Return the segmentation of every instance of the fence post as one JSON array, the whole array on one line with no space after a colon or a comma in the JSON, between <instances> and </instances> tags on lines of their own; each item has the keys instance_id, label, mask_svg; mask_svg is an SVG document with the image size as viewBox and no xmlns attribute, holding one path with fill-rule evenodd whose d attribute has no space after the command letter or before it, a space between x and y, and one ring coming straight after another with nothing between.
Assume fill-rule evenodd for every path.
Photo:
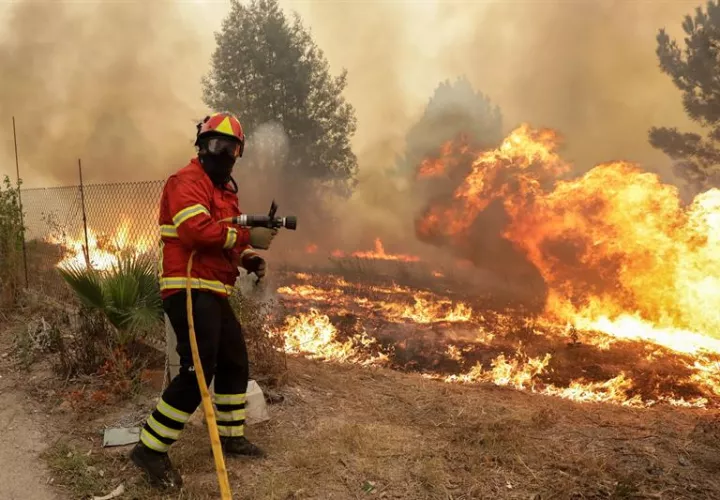
<instances>
[{"instance_id":1,"label":"fence post","mask_svg":"<svg viewBox=\"0 0 720 500\"><path fill-rule=\"evenodd\" d=\"M29 286L27 256L25 232L23 207L22 203L21 190L20 186L21 182L19 168L19 163L17 143L17 139L15 117L12 117L13 129L14 145L16 168L16 180L18 191L18 197L21 221L22 241L23 259L25 279L25 284L26 290Z\"/></svg>"},{"instance_id":2,"label":"fence post","mask_svg":"<svg viewBox=\"0 0 720 500\"><path fill-rule=\"evenodd\" d=\"M87 268L90 269L89 249L89 245L87 224L86 209L84 195L84 187L83 183L82 170L81 160L79 157L78 161L79 175L81 202L83 222L85 243L84 248L84 255L86 263Z\"/></svg>"}]
</instances>

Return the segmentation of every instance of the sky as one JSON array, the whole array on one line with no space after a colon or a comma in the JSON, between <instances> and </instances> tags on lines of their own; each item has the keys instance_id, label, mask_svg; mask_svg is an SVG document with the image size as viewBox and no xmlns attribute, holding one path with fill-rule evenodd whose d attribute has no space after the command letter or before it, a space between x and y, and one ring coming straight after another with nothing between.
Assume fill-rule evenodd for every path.
<instances>
[{"instance_id":1,"label":"sky","mask_svg":"<svg viewBox=\"0 0 720 500\"><path fill-rule=\"evenodd\" d=\"M596 1L344 1L284 1L280 3L287 12L297 11L328 59L333 73L349 70L346 98L356 108L358 131L352 142L364 174L385 168L403 153L405 132L418 120L438 83L463 75L502 109L507 133L520 123L557 128L565 138L564 156L585 170L600 162L622 159L639 162L668 176L670 160L647 144L647 129L656 124L691 128L683 111L679 92L659 69L655 52L657 30L664 27L675 37L683 36L680 26L685 15L691 13L700 2ZM219 1L33 2L26 0L0 5L0 67L4 75L0 87L0 173L14 174L11 116L17 117L21 174L27 187L75 184L78 158L82 157L86 182L159 179L183 165L191 155L195 122L207 112L201 98L201 78L208 72L215 34L229 9L229 1Z\"/></svg>"}]
</instances>

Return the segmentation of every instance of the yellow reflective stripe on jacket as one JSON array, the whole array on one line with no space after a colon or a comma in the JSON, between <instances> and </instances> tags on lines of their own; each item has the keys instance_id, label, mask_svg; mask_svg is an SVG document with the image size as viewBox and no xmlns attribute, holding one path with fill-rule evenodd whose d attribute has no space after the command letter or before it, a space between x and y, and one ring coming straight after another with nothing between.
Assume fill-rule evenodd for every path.
<instances>
[{"instance_id":1,"label":"yellow reflective stripe on jacket","mask_svg":"<svg viewBox=\"0 0 720 500\"><path fill-rule=\"evenodd\" d=\"M178 238L178 233L176 227L172 225L161 225L160 228L160 232L162 237Z\"/></svg>"},{"instance_id":2,"label":"yellow reflective stripe on jacket","mask_svg":"<svg viewBox=\"0 0 720 500\"><path fill-rule=\"evenodd\" d=\"M196 278L191 278L191 289L201 289L214 291L221 293L230 295L235 287L226 285L219 281ZM184 289L187 285L187 277L168 277L160 279L160 286L161 290L172 289Z\"/></svg>"},{"instance_id":3,"label":"yellow reflective stripe on jacket","mask_svg":"<svg viewBox=\"0 0 720 500\"><path fill-rule=\"evenodd\" d=\"M158 273L158 277L161 277L163 274L164 249L164 243L161 238L159 245L159 252Z\"/></svg>"},{"instance_id":4,"label":"yellow reflective stripe on jacket","mask_svg":"<svg viewBox=\"0 0 720 500\"><path fill-rule=\"evenodd\" d=\"M244 404L246 401L246 394L232 394L228 395L224 394L215 394L214 398L215 404L220 405L235 405Z\"/></svg>"},{"instance_id":5,"label":"yellow reflective stripe on jacket","mask_svg":"<svg viewBox=\"0 0 720 500\"><path fill-rule=\"evenodd\" d=\"M235 228L231 227L228 230L223 248L226 249L231 249L235 246L237 239L237 231Z\"/></svg>"},{"instance_id":6,"label":"yellow reflective stripe on jacket","mask_svg":"<svg viewBox=\"0 0 720 500\"><path fill-rule=\"evenodd\" d=\"M210 216L210 213L207 208L200 204L196 204L186 208L178 212L173 218L173 222L176 228L184 222L193 217L197 215L204 214Z\"/></svg>"}]
</instances>

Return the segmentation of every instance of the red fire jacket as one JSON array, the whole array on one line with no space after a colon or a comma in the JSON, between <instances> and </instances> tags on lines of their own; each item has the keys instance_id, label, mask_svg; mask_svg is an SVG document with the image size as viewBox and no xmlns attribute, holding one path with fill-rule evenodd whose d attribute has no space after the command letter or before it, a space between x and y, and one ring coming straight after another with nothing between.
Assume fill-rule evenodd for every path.
<instances>
[{"instance_id":1,"label":"red fire jacket","mask_svg":"<svg viewBox=\"0 0 720 500\"><path fill-rule=\"evenodd\" d=\"M239 274L238 267L242 265L243 257L253 253L249 244L249 230L242 228L237 228L228 223L217 222L222 219L240 214L237 195L227 190L216 187L204 171L198 159L194 157L188 165L169 177L164 187L161 199L159 218L161 233L160 285L162 297L165 298L186 288L188 259L192 251L197 250L193 259L191 288L211 291L221 295L230 295Z\"/></svg>"}]
</instances>

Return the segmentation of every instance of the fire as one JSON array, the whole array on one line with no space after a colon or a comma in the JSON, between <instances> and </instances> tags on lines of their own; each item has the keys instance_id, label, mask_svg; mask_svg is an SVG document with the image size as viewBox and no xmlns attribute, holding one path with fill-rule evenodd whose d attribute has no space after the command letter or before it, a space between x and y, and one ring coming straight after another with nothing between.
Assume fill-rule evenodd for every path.
<instances>
[{"instance_id":1,"label":"fire","mask_svg":"<svg viewBox=\"0 0 720 500\"><path fill-rule=\"evenodd\" d=\"M138 256L150 251L151 238L130 238L131 221L124 219L112 235L101 234L88 227L87 243L89 262L91 267L97 270L108 270L117 265L123 256ZM48 242L62 247L64 251L64 256L58 267L64 268L73 267L86 267L87 263L85 255L86 248L84 236L77 238L52 236L48 237Z\"/></svg>"},{"instance_id":2,"label":"fire","mask_svg":"<svg viewBox=\"0 0 720 500\"><path fill-rule=\"evenodd\" d=\"M356 335L343 342L339 340L337 330L330 321L327 315L320 314L316 309L311 309L308 313L304 313L297 316L288 317L282 330L278 333L284 336L286 352L303 354L311 358L342 362L349 362L354 361L366 365L379 364L388 359L383 355L372 357L363 356L360 348L367 348L376 342L364 334Z\"/></svg>"},{"instance_id":3,"label":"fire","mask_svg":"<svg viewBox=\"0 0 720 500\"><path fill-rule=\"evenodd\" d=\"M542 358L530 358L523 362L519 358L507 359L505 355L498 355L491 363L491 370L486 370L479 364L475 365L467 374L461 375L453 375L446 378L447 382L490 382L500 386L510 386L519 389L534 388L536 376L544 371L548 364L551 358L551 354L547 354Z\"/></svg>"},{"instance_id":4,"label":"fire","mask_svg":"<svg viewBox=\"0 0 720 500\"><path fill-rule=\"evenodd\" d=\"M387 254L380 238L376 238L374 243L375 247L374 251L357 251L350 254L353 257L362 259L383 260L409 262L416 262L421 261L419 257L411 255L397 254ZM338 250L334 250L331 255L337 258L342 258L346 256L345 252Z\"/></svg>"},{"instance_id":5,"label":"fire","mask_svg":"<svg viewBox=\"0 0 720 500\"><path fill-rule=\"evenodd\" d=\"M472 316L472 308L461 302L454 304L450 301L426 292L399 287L368 287L363 291L372 297L359 297L354 293L351 285L343 280L336 280L338 287L330 288L320 288L306 284L290 286L283 286L277 289L277 293L289 300L298 300L314 302L332 306L343 312L353 311L364 314L377 313L381 314L384 319L395 322L410 322L418 324L426 324L446 322L468 322ZM410 294L413 301L411 305L404 296ZM391 299L388 295L400 296Z\"/></svg>"},{"instance_id":6,"label":"fire","mask_svg":"<svg viewBox=\"0 0 720 500\"><path fill-rule=\"evenodd\" d=\"M720 408L720 334L720 259L720 190L706 191L684 206L676 189L627 161L601 164L581 176L569 177L573 170L556 152L560 140L555 131L522 126L511 133L494 151L474 151L463 141L445 143L438 156L420 164L416 181L433 183L432 202L416 221L416 233L423 241L454 250L455 263L429 263L407 253L388 253L379 237L371 250L348 252L334 250L332 256L382 261L411 262L416 275L397 273L402 282L337 265L338 275L321 273L317 268L275 272L285 322L271 332L284 338L286 352L329 361L381 365L417 373L445 383L488 383L579 402L603 402L637 407L662 403L681 407ZM492 271L513 251L542 281L543 314L529 316L520 308L499 309L487 295L453 286L455 276L485 260ZM93 267L104 270L116 263L122 251L137 254L148 251L157 238L131 239L129 222L125 221L107 238L89 230L89 252ZM68 254L60 265L85 265L83 238L62 242ZM306 245L305 253L318 253L317 244ZM493 214L497 208L503 213L501 224ZM520 265L514 260L506 270Z\"/></svg>"},{"instance_id":7,"label":"fire","mask_svg":"<svg viewBox=\"0 0 720 500\"><path fill-rule=\"evenodd\" d=\"M624 339L634 338L657 343L680 352L720 351L720 341L708 336L720 329L720 261L716 258L720 239L720 190L711 190L701 194L688 206L683 206L676 187L662 183L657 176L627 162L602 163L576 179L560 179L572 169L557 153L558 135L550 130L535 130L525 124L511 133L497 149L476 153L468 174L449 197L428 207L416 226L420 237L458 248L483 239L473 228L473 222L493 203L500 203L509 220L499 236L510 242L540 274L547 288L546 316L562 323L569 321L579 328L599 330Z\"/></svg>"},{"instance_id":8,"label":"fire","mask_svg":"<svg viewBox=\"0 0 720 500\"><path fill-rule=\"evenodd\" d=\"M398 317L411 320L416 323L421 324L425 324L439 322L464 322L469 321L472 316L472 309L462 302L453 306L450 301L444 300L431 301L418 294L414 298L414 302L412 306L395 303L389 303L381 304L381 307L393 317Z\"/></svg>"},{"instance_id":9,"label":"fire","mask_svg":"<svg viewBox=\"0 0 720 500\"><path fill-rule=\"evenodd\" d=\"M556 153L561 138L553 131L522 126L511 133L496 150L473 152L463 141L444 144L437 157L429 158L418 167L417 183L429 178L437 185L426 211L416 221L416 232L423 241L454 249L457 269L479 265L483 257L492 270L513 251L543 282L544 313L531 319L519 311L488 310L480 297L455 298L398 284L358 283L331 276L305 275L277 290L295 314L283 331L294 353L299 338L304 338L311 356L360 363L382 354L386 364L397 369L422 372L424 376L449 383L489 383L584 403L610 403L641 408L660 403L683 407L706 408L720 406L720 338L713 333L720 330L720 261L716 258L720 242L720 190L706 191L684 206L675 187L664 184L655 176L626 161L601 164L581 176L571 177L572 167ZM379 239L374 252L351 253L358 258L388 258ZM301 310L321 304L326 315ZM439 270L427 267L424 276L443 277ZM346 326L358 322L363 325L360 334ZM499 208L503 215L501 224L494 210ZM505 270L520 266L515 259ZM450 186L445 197L437 193ZM403 260L400 254L388 260Z\"/></svg>"}]
</instances>

